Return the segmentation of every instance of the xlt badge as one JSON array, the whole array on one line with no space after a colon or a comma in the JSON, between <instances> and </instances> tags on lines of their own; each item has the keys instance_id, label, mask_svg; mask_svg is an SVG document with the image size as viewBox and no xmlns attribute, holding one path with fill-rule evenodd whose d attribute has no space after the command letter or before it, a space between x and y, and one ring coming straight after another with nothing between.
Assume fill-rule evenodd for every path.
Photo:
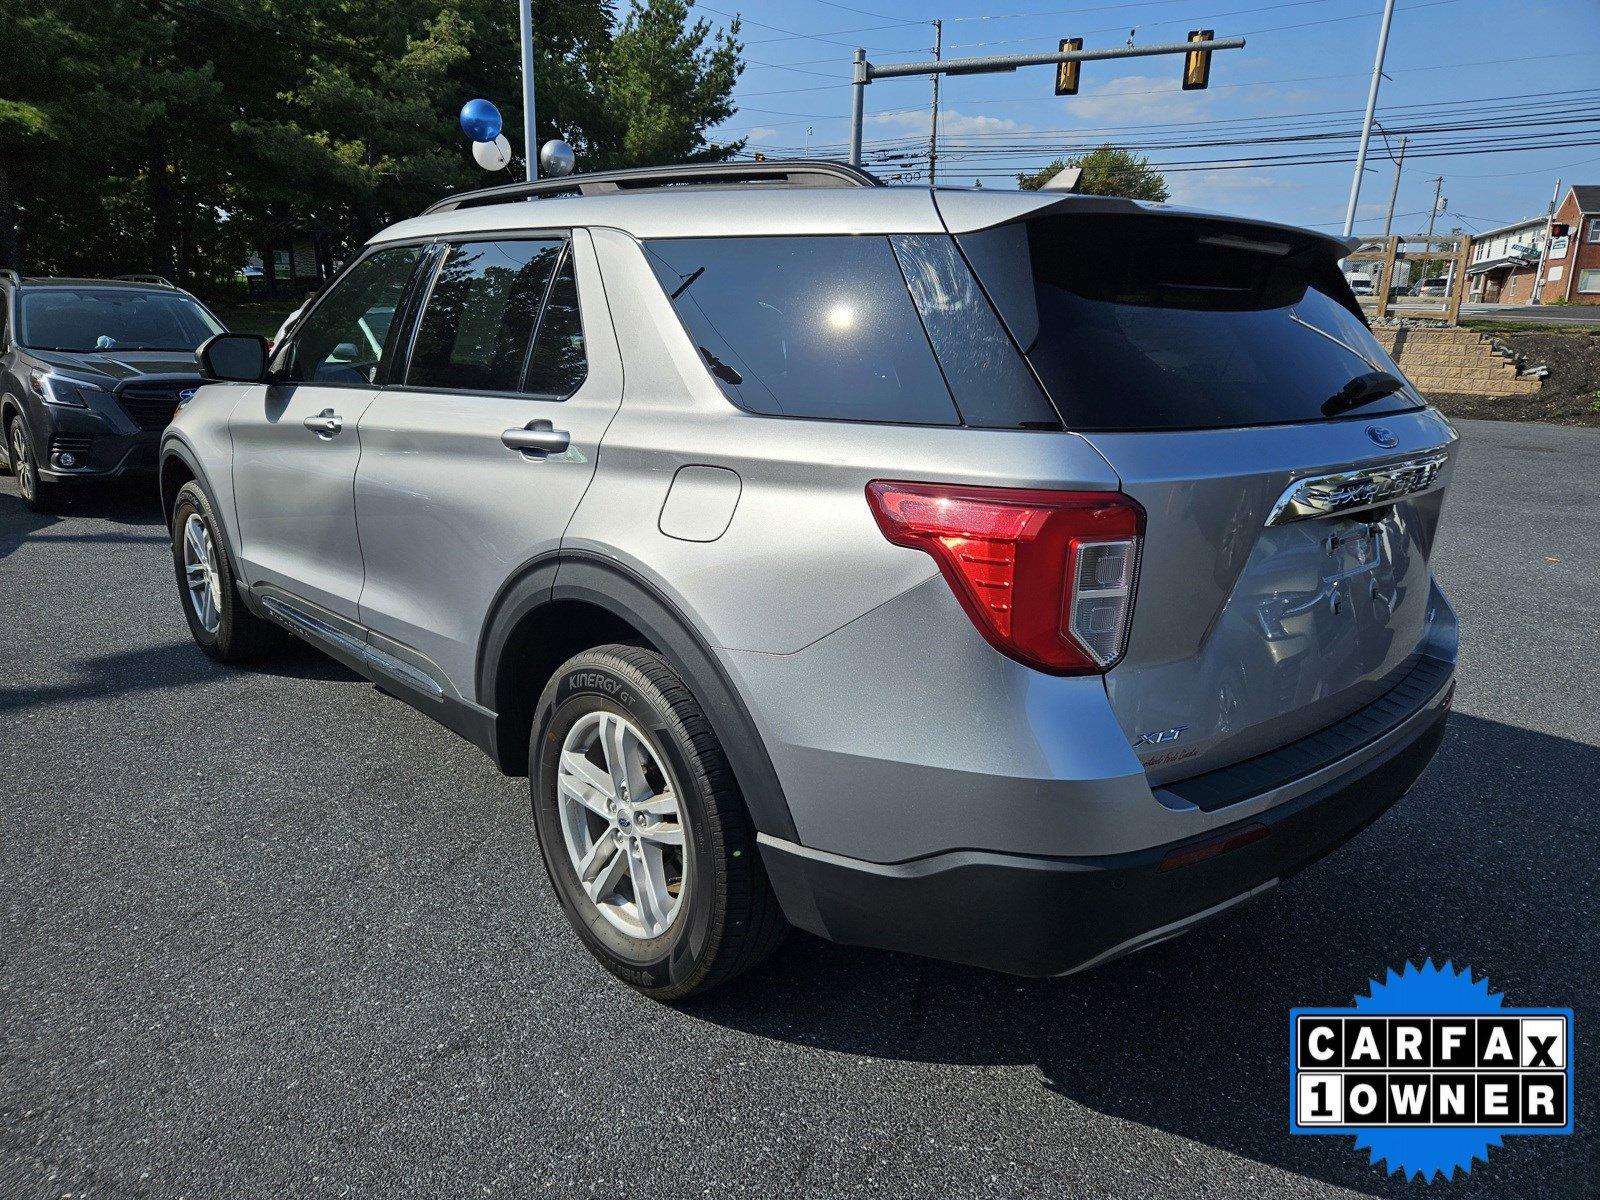
<instances>
[{"instance_id":1,"label":"xlt badge","mask_svg":"<svg viewBox=\"0 0 1600 1200\"><path fill-rule=\"evenodd\" d=\"M1187 726L1178 726L1167 729L1142 733L1132 743L1132 747L1161 745L1176 742L1188 728Z\"/></svg>"}]
</instances>

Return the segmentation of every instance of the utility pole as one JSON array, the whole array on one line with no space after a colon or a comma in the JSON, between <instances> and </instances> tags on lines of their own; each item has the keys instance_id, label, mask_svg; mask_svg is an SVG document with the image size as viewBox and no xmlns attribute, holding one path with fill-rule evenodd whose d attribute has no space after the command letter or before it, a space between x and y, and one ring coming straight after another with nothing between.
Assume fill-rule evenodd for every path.
<instances>
[{"instance_id":1,"label":"utility pole","mask_svg":"<svg viewBox=\"0 0 1600 1200\"><path fill-rule=\"evenodd\" d=\"M1442 192L1443 177L1439 176L1433 181L1436 185L1435 196L1429 215L1425 252L1431 254L1433 249L1432 240ZM1422 275L1424 279L1432 277L1436 269L1435 260L1430 258L1424 261Z\"/></svg>"},{"instance_id":2,"label":"utility pole","mask_svg":"<svg viewBox=\"0 0 1600 1200\"><path fill-rule=\"evenodd\" d=\"M940 73L934 72L931 76L931 118L929 142L929 180L930 186L936 183L937 145L940 90ZM936 19L933 23L935 34L933 53L934 61L938 62L942 56L942 20Z\"/></svg>"},{"instance_id":3,"label":"utility pole","mask_svg":"<svg viewBox=\"0 0 1600 1200\"><path fill-rule=\"evenodd\" d=\"M1380 85L1383 75L1382 71L1394 8L1396 0L1386 0L1355 167L1354 175L1342 234L1347 237L1351 235L1356 215L1359 194L1363 177Z\"/></svg>"},{"instance_id":4,"label":"utility pole","mask_svg":"<svg viewBox=\"0 0 1600 1200\"><path fill-rule=\"evenodd\" d=\"M1427 236L1431 240L1434 232L1436 217L1440 207L1440 201L1442 190L1443 177L1439 176L1434 181L1436 185L1434 202L1430 210Z\"/></svg>"},{"instance_id":5,"label":"utility pole","mask_svg":"<svg viewBox=\"0 0 1600 1200\"><path fill-rule=\"evenodd\" d=\"M1408 139L1405 135L1399 139L1399 154L1395 161L1395 170L1394 179L1382 236L1385 240L1390 236L1405 155Z\"/></svg>"},{"instance_id":6,"label":"utility pole","mask_svg":"<svg viewBox=\"0 0 1600 1200\"><path fill-rule=\"evenodd\" d=\"M533 37L532 0L519 0L524 136L524 149L527 180L531 182L537 179L538 167L538 155L535 107L535 78Z\"/></svg>"}]
</instances>

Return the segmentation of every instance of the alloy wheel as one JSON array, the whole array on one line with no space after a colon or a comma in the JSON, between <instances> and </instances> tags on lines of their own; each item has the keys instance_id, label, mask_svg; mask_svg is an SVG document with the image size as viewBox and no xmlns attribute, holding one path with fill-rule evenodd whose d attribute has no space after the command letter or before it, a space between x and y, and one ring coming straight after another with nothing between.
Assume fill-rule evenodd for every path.
<instances>
[{"instance_id":1,"label":"alloy wheel","mask_svg":"<svg viewBox=\"0 0 1600 1200\"><path fill-rule=\"evenodd\" d=\"M36 481L32 457L29 451L26 433L20 419L12 421L11 430L11 457L13 470L17 478L19 492L24 499L30 501L35 498Z\"/></svg>"},{"instance_id":2,"label":"alloy wheel","mask_svg":"<svg viewBox=\"0 0 1600 1200\"><path fill-rule=\"evenodd\" d=\"M643 733L623 716L607 709L584 714L566 735L558 762L558 809L566 850L580 885L591 904L614 927L631 938L645 940L662 936L683 909L689 878L684 825L677 790Z\"/></svg>"},{"instance_id":3,"label":"alloy wheel","mask_svg":"<svg viewBox=\"0 0 1600 1200\"><path fill-rule=\"evenodd\" d=\"M207 633L215 633L220 625L221 592L220 573L217 568L215 544L204 521L198 513L190 513L183 529L183 558L186 584L190 606L198 622Z\"/></svg>"}]
</instances>

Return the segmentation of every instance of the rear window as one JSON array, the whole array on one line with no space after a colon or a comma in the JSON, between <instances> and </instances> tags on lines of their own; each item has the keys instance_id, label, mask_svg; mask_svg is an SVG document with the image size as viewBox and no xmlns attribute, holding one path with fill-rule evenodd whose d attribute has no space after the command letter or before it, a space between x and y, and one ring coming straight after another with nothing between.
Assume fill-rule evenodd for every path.
<instances>
[{"instance_id":1,"label":"rear window","mask_svg":"<svg viewBox=\"0 0 1600 1200\"><path fill-rule=\"evenodd\" d=\"M1088 431L1212 428L1314 421L1349 415L1369 416L1413 409L1423 404L1357 313L1349 288L1323 244L1306 237L1232 223L1152 216L1091 215L1047 217L959 238L1068 428Z\"/></svg>"},{"instance_id":2,"label":"rear window","mask_svg":"<svg viewBox=\"0 0 1600 1200\"><path fill-rule=\"evenodd\" d=\"M963 424L996 428L1061 427L1059 421L948 235L656 239L646 245L653 269L713 379L732 403L751 412L796 417L944 426Z\"/></svg>"}]
</instances>

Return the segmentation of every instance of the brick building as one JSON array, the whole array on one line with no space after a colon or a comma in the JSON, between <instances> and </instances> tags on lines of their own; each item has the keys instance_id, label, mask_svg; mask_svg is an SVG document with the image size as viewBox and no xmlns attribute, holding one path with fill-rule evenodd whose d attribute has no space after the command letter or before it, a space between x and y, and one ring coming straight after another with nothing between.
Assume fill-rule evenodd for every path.
<instances>
[{"instance_id":1,"label":"brick building","mask_svg":"<svg viewBox=\"0 0 1600 1200\"><path fill-rule=\"evenodd\" d=\"M1541 215L1529 220L1487 231L1473 238L1466 271L1468 287L1467 300L1473 303L1493 303L1523 306L1532 302L1542 252L1548 235L1549 215Z\"/></svg>"},{"instance_id":2,"label":"brick building","mask_svg":"<svg viewBox=\"0 0 1600 1200\"><path fill-rule=\"evenodd\" d=\"M1541 303L1564 302L1600 305L1600 184L1571 186L1551 217L1550 234L1544 253L1540 298Z\"/></svg>"}]
</instances>

